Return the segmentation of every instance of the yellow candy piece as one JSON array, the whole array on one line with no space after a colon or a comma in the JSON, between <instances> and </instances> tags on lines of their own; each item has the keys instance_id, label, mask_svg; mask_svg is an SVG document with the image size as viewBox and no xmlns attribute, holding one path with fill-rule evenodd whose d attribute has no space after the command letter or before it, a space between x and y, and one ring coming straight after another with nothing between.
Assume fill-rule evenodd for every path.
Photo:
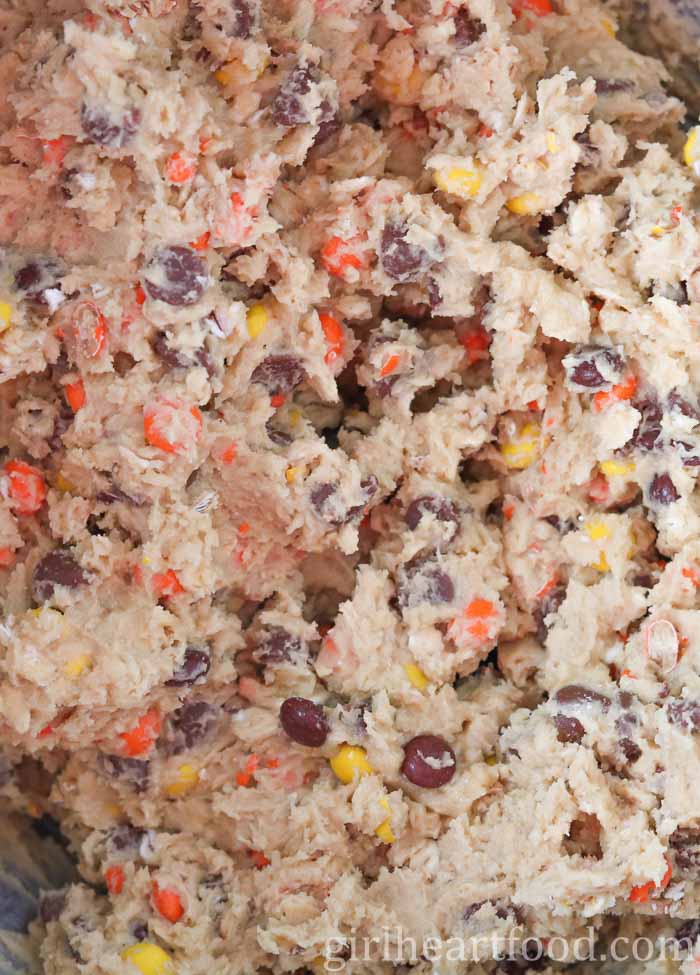
<instances>
[{"instance_id":1,"label":"yellow candy piece","mask_svg":"<svg viewBox=\"0 0 700 975\"><path fill-rule=\"evenodd\" d=\"M487 755L485 759L486 764L490 766L495 766L498 762L498 756L494 753L490 753L492 754Z\"/></svg>"},{"instance_id":2,"label":"yellow candy piece","mask_svg":"<svg viewBox=\"0 0 700 975\"><path fill-rule=\"evenodd\" d=\"M591 565L593 568L602 573L606 573L610 571L610 567L607 559L605 553L601 551L599 554L599 560Z\"/></svg>"},{"instance_id":3,"label":"yellow candy piece","mask_svg":"<svg viewBox=\"0 0 700 975\"><path fill-rule=\"evenodd\" d=\"M591 540L596 541L610 538L612 533L610 527L606 524L598 519L591 519L585 526L585 531Z\"/></svg>"},{"instance_id":4,"label":"yellow candy piece","mask_svg":"<svg viewBox=\"0 0 700 975\"><path fill-rule=\"evenodd\" d=\"M611 537L612 532L609 526L599 519L591 519L584 527L585 532L592 541L596 541L605 540ZM598 561L591 563L592 567L602 573L610 571L610 567L605 552L599 551Z\"/></svg>"},{"instance_id":5,"label":"yellow candy piece","mask_svg":"<svg viewBox=\"0 0 700 975\"><path fill-rule=\"evenodd\" d=\"M410 683L417 689L421 691L425 690L429 683L428 679L422 670L415 663L409 663L404 665L404 669Z\"/></svg>"},{"instance_id":6,"label":"yellow candy piece","mask_svg":"<svg viewBox=\"0 0 700 975\"><path fill-rule=\"evenodd\" d=\"M377 93L381 98L398 105L409 105L416 104L419 100L422 88L428 77L416 63L409 74L403 74L399 81L395 80L395 73L390 66L381 67L375 75L374 86Z\"/></svg>"},{"instance_id":7,"label":"yellow candy piece","mask_svg":"<svg viewBox=\"0 0 700 975\"><path fill-rule=\"evenodd\" d=\"M548 151L552 154L556 154L560 151L560 147L558 139L556 134L552 131L548 131L546 135L546 143Z\"/></svg>"},{"instance_id":8,"label":"yellow candy piece","mask_svg":"<svg viewBox=\"0 0 700 975\"><path fill-rule=\"evenodd\" d=\"M8 303L0 300L0 334L10 327L11 322L12 306Z\"/></svg>"},{"instance_id":9,"label":"yellow candy piece","mask_svg":"<svg viewBox=\"0 0 700 975\"><path fill-rule=\"evenodd\" d=\"M666 228L660 225L656 225L652 227L650 232L652 236L657 237L657 238L663 236L666 232Z\"/></svg>"},{"instance_id":10,"label":"yellow candy piece","mask_svg":"<svg viewBox=\"0 0 700 975\"><path fill-rule=\"evenodd\" d=\"M601 19L601 24L603 28L613 39L616 35L618 30L617 26L613 21L606 17Z\"/></svg>"},{"instance_id":11,"label":"yellow candy piece","mask_svg":"<svg viewBox=\"0 0 700 975\"><path fill-rule=\"evenodd\" d=\"M374 831L382 843L388 844L393 843L396 838L392 830L390 817L387 817ZM379 805L388 812L390 812L390 806L388 801L385 797L379 800Z\"/></svg>"},{"instance_id":12,"label":"yellow candy piece","mask_svg":"<svg viewBox=\"0 0 700 975\"><path fill-rule=\"evenodd\" d=\"M296 409L291 409L288 416L289 426L293 427L297 426L301 418L301 413Z\"/></svg>"},{"instance_id":13,"label":"yellow candy piece","mask_svg":"<svg viewBox=\"0 0 700 975\"><path fill-rule=\"evenodd\" d=\"M538 194L531 192L527 192L509 199L506 204L508 210L517 215L532 215L541 212L544 205L544 201Z\"/></svg>"},{"instance_id":14,"label":"yellow candy piece","mask_svg":"<svg viewBox=\"0 0 700 975\"><path fill-rule=\"evenodd\" d=\"M65 493L74 493L76 489L75 485L67 479L64 475L59 472L55 477L54 482L55 489Z\"/></svg>"},{"instance_id":15,"label":"yellow candy piece","mask_svg":"<svg viewBox=\"0 0 700 975\"><path fill-rule=\"evenodd\" d=\"M251 66L235 59L230 61L225 64L214 73L215 78L221 87L226 87L233 84L240 86L249 85L262 74L269 62L268 56L261 56L256 66Z\"/></svg>"},{"instance_id":16,"label":"yellow candy piece","mask_svg":"<svg viewBox=\"0 0 700 975\"><path fill-rule=\"evenodd\" d=\"M691 129L685 144L683 152L683 158L686 165L692 167L700 161L700 125Z\"/></svg>"},{"instance_id":17,"label":"yellow candy piece","mask_svg":"<svg viewBox=\"0 0 700 975\"><path fill-rule=\"evenodd\" d=\"M86 654L82 654L70 660L64 665L63 670L65 675L72 679L77 679L89 666L91 662L91 657Z\"/></svg>"},{"instance_id":18,"label":"yellow candy piece","mask_svg":"<svg viewBox=\"0 0 700 975\"><path fill-rule=\"evenodd\" d=\"M351 783L357 774L358 778L366 774L371 774L374 770L367 759L365 749L361 747L344 744L330 761L331 768L339 780L345 784Z\"/></svg>"},{"instance_id":19,"label":"yellow candy piece","mask_svg":"<svg viewBox=\"0 0 700 975\"><path fill-rule=\"evenodd\" d=\"M199 774L194 766L188 764L184 764L177 769L177 778L166 785L165 791L168 796L176 798L184 795L191 791L199 782Z\"/></svg>"},{"instance_id":20,"label":"yellow candy piece","mask_svg":"<svg viewBox=\"0 0 700 975\"><path fill-rule=\"evenodd\" d=\"M234 60L225 64L213 74L220 86L225 87L231 84L244 82L251 79L251 73L239 62Z\"/></svg>"},{"instance_id":21,"label":"yellow candy piece","mask_svg":"<svg viewBox=\"0 0 700 975\"><path fill-rule=\"evenodd\" d=\"M514 442L502 445L501 452L507 467L513 469L525 469L531 465L536 459L537 455L536 446L534 443Z\"/></svg>"},{"instance_id":22,"label":"yellow candy piece","mask_svg":"<svg viewBox=\"0 0 700 975\"><path fill-rule=\"evenodd\" d=\"M259 303L250 307L247 312L246 317L247 330L251 338L256 338L260 335L267 325L269 320L269 314L265 307Z\"/></svg>"},{"instance_id":23,"label":"yellow candy piece","mask_svg":"<svg viewBox=\"0 0 700 975\"><path fill-rule=\"evenodd\" d=\"M121 953L122 960L129 962L135 966L143 975L174 975L175 969L171 958L160 946L147 942L141 942L124 949Z\"/></svg>"},{"instance_id":24,"label":"yellow candy piece","mask_svg":"<svg viewBox=\"0 0 700 975\"><path fill-rule=\"evenodd\" d=\"M599 467L603 474L609 477L616 476L624 476L635 471L635 462L621 462L610 460L600 463Z\"/></svg>"},{"instance_id":25,"label":"yellow candy piece","mask_svg":"<svg viewBox=\"0 0 700 975\"><path fill-rule=\"evenodd\" d=\"M285 474L285 478L287 482L291 484L295 481L297 477L299 472L299 467L291 466L286 469Z\"/></svg>"},{"instance_id":26,"label":"yellow candy piece","mask_svg":"<svg viewBox=\"0 0 700 975\"><path fill-rule=\"evenodd\" d=\"M507 467L511 469L524 469L528 467L537 459L539 448L540 428L535 424L526 424L514 440L504 443L501 447L501 453Z\"/></svg>"},{"instance_id":27,"label":"yellow candy piece","mask_svg":"<svg viewBox=\"0 0 700 975\"><path fill-rule=\"evenodd\" d=\"M470 169L460 167L453 167L446 170L437 171L434 175L434 180L437 187L444 192L465 198L473 197L478 193L483 181L482 173L476 168Z\"/></svg>"},{"instance_id":28,"label":"yellow candy piece","mask_svg":"<svg viewBox=\"0 0 700 975\"><path fill-rule=\"evenodd\" d=\"M29 611L31 615L37 618L45 618L50 620L53 616L55 623L62 619L63 614L58 610L44 606L44 607L35 608Z\"/></svg>"},{"instance_id":29,"label":"yellow candy piece","mask_svg":"<svg viewBox=\"0 0 700 975\"><path fill-rule=\"evenodd\" d=\"M390 820L388 818L374 831L382 843L389 844L393 843L395 841L395 837L391 828Z\"/></svg>"}]
</instances>

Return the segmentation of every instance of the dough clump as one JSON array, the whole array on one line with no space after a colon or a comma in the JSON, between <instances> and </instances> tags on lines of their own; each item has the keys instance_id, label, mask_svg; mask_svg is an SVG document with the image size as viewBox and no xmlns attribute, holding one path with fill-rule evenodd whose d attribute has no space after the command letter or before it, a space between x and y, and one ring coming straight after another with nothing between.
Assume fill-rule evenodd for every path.
<instances>
[{"instance_id":1,"label":"dough clump","mask_svg":"<svg viewBox=\"0 0 700 975\"><path fill-rule=\"evenodd\" d=\"M613 13L591 0L21 0L1 10L0 237L0 794L9 809L55 818L79 863L81 882L44 897L34 930L46 975L233 975L298 973L501 975L566 968L572 955L532 960L526 949L590 935L598 948L617 936L674 937L691 958L700 909L700 494L700 221L697 214L700 130L682 128L685 106L667 92L667 69L620 41ZM516 949L500 960L494 944L516 937ZM417 946L415 959L400 956L397 938Z\"/></svg>"}]
</instances>

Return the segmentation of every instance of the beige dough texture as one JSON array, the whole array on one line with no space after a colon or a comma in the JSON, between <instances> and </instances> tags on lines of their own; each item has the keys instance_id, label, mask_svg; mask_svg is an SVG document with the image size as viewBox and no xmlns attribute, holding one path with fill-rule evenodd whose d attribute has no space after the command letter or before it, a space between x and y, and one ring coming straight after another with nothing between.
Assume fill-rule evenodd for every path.
<instances>
[{"instance_id":1,"label":"beige dough texture","mask_svg":"<svg viewBox=\"0 0 700 975\"><path fill-rule=\"evenodd\" d=\"M0 794L5 808L57 821L79 865L81 882L45 896L34 929L45 975L320 975L330 962L352 975L518 975L562 970L567 960L496 959L490 936L573 939L589 929L602 945L617 933L677 936L689 957L652 972L696 974L691 948L700 929L700 403L700 140L662 65L619 41L614 10L584 0L7 0L0 7ZM475 959L355 957L352 945L390 931L408 938L485 942Z\"/></svg>"}]
</instances>

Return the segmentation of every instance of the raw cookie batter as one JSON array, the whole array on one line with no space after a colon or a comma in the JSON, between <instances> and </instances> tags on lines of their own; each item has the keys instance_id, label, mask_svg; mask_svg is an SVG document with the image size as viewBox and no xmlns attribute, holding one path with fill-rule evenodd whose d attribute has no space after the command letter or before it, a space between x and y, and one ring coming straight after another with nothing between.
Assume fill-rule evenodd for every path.
<instances>
[{"instance_id":1,"label":"raw cookie batter","mask_svg":"<svg viewBox=\"0 0 700 975\"><path fill-rule=\"evenodd\" d=\"M687 107L696 113L700 104L700 71L697 54L700 41L700 8L694 0L610 0L615 3L615 8L625 35L633 39L632 46L636 49L663 59L672 74L672 86L674 93L685 99Z\"/></svg>"},{"instance_id":2,"label":"raw cookie batter","mask_svg":"<svg viewBox=\"0 0 700 975\"><path fill-rule=\"evenodd\" d=\"M602 943L617 931L674 933L692 950L700 912L700 503L695 481L700 463L700 226L696 210L700 130L683 131L684 105L665 93L666 69L620 44L612 15L592 0L198 0L6 0L2 7L0 265L1 473L0 792L11 808L56 817L79 859L83 882L45 897L36 930L46 975L187 975L321 971L325 955L354 973L405 970L387 958L348 959L350 938L472 938L515 931L542 939L593 931ZM477 961L416 959L415 972L525 973L525 956L499 962L484 948Z\"/></svg>"}]
</instances>

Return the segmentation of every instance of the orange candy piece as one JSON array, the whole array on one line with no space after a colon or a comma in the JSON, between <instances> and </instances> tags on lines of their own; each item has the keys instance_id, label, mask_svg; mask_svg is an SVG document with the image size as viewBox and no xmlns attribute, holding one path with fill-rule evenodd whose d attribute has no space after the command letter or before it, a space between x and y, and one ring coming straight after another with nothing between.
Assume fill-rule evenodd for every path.
<instances>
[{"instance_id":1,"label":"orange candy piece","mask_svg":"<svg viewBox=\"0 0 700 975\"><path fill-rule=\"evenodd\" d=\"M382 379L395 371L400 361L400 356L397 354L392 354L386 361L380 370L379 374Z\"/></svg>"},{"instance_id":2,"label":"orange candy piece","mask_svg":"<svg viewBox=\"0 0 700 975\"><path fill-rule=\"evenodd\" d=\"M254 850L249 850L248 854L257 870L258 869L262 869L270 864L271 861L260 851Z\"/></svg>"},{"instance_id":3,"label":"orange candy piece","mask_svg":"<svg viewBox=\"0 0 700 975\"><path fill-rule=\"evenodd\" d=\"M85 403L86 399L85 387L81 378L75 382L67 384L64 389L66 400L75 414Z\"/></svg>"},{"instance_id":4,"label":"orange candy piece","mask_svg":"<svg viewBox=\"0 0 700 975\"><path fill-rule=\"evenodd\" d=\"M15 563L16 557L15 551L9 547L0 547L0 568L10 568Z\"/></svg>"},{"instance_id":5,"label":"orange candy piece","mask_svg":"<svg viewBox=\"0 0 700 975\"><path fill-rule=\"evenodd\" d=\"M684 567L682 570L682 576L690 580L692 584L696 587L700 587L700 573L695 569L691 567Z\"/></svg>"},{"instance_id":6,"label":"orange candy piece","mask_svg":"<svg viewBox=\"0 0 700 975\"><path fill-rule=\"evenodd\" d=\"M7 462L4 467L4 473L9 479L9 486L8 490L11 506L17 514L24 515L34 514L42 507L47 495L47 488L42 472L36 468L22 461L14 460Z\"/></svg>"},{"instance_id":7,"label":"orange candy piece","mask_svg":"<svg viewBox=\"0 0 700 975\"><path fill-rule=\"evenodd\" d=\"M328 346L328 350L325 356L325 362L330 365L343 354L345 342L345 334L342 326L336 318L327 313L321 312L319 317L326 341Z\"/></svg>"},{"instance_id":8,"label":"orange candy piece","mask_svg":"<svg viewBox=\"0 0 700 975\"><path fill-rule=\"evenodd\" d=\"M322 265L331 275L342 277L347 268L361 269L363 263L359 256L349 249L350 242L344 240L338 236L332 236L324 245L320 253Z\"/></svg>"},{"instance_id":9,"label":"orange candy piece","mask_svg":"<svg viewBox=\"0 0 700 975\"><path fill-rule=\"evenodd\" d=\"M146 441L151 445L167 453L179 454L185 452L196 443L200 435L203 421L200 410L195 406L188 406L179 400L164 399L147 407L144 412L144 433Z\"/></svg>"},{"instance_id":10,"label":"orange candy piece","mask_svg":"<svg viewBox=\"0 0 700 975\"><path fill-rule=\"evenodd\" d=\"M220 461L225 464L231 464L235 460L237 453L237 444L233 441L221 451L219 455Z\"/></svg>"},{"instance_id":11,"label":"orange candy piece","mask_svg":"<svg viewBox=\"0 0 700 975\"><path fill-rule=\"evenodd\" d=\"M554 589L557 583L557 577L553 574L547 581L536 593L536 598L541 599Z\"/></svg>"},{"instance_id":12,"label":"orange candy piece","mask_svg":"<svg viewBox=\"0 0 700 975\"><path fill-rule=\"evenodd\" d=\"M468 604L464 612L466 618L473 621L467 628L469 632L475 637L479 639L483 639L487 637L489 633L489 625L488 620L495 615L495 607L491 601L481 597L477 597Z\"/></svg>"},{"instance_id":13,"label":"orange candy piece","mask_svg":"<svg viewBox=\"0 0 700 975\"><path fill-rule=\"evenodd\" d=\"M531 13L538 17L542 17L554 12L551 0L512 0L511 7L513 13L517 20L527 13Z\"/></svg>"},{"instance_id":14,"label":"orange candy piece","mask_svg":"<svg viewBox=\"0 0 700 975\"><path fill-rule=\"evenodd\" d=\"M245 787L250 784L254 773L258 768L260 764L260 757L256 754L252 754L247 758L244 771L241 771L236 774L236 781L239 786Z\"/></svg>"},{"instance_id":15,"label":"orange candy piece","mask_svg":"<svg viewBox=\"0 0 700 975\"><path fill-rule=\"evenodd\" d=\"M468 361L470 365L484 358L487 351L490 345L490 338L485 328L481 327L477 329L466 333L460 337L460 341L466 350Z\"/></svg>"},{"instance_id":16,"label":"orange candy piece","mask_svg":"<svg viewBox=\"0 0 700 975\"><path fill-rule=\"evenodd\" d=\"M492 602L484 598L478 597L470 602L466 608L465 613L466 617L470 619L482 619L489 618L495 615L495 608Z\"/></svg>"},{"instance_id":17,"label":"orange candy piece","mask_svg":"<svg viewBox=\"0 0 700 975\"><path fill-rule=\"evenodd\" d=\"M95 356L99 355L105 347L107 335L106 322L103 316L99 313L99 319L93 331L93 337L95 345L95 350L91 354Z\"/></svg>"},{"instance_id":18,"label":"orange candy piece","mask_svg":"<svg viewBox=\"0 0 700 975\"><path fill-rule=\"evenodd\" d=\"M104 350L107 340L107 322L98 307L92 301L83 301L75 308L72 326L74 334L84 355L90 358L96 357Z\"/></svg>"},{"instance_id":19,"label":"orange candy piece","mask_svg":"<svg viewBox=\"0 0 700 975\"><path fill-rule=\"evenodd\" d=\"M172 923L176 923L183 916L184 910L181 899L177 892L171 889L161 889L155 880L152 886L152 895L153 905L160 915Z\"/></svg>"},{"instance_id":20,"label":"orange candy piece","mask_svg":"<svg viewBox=\"0 0 700 975\"><path fill-rule=\"evenodd\" d=\"M155 593L159 598L165 598L184 593L185 589L182 585L176 573L172 568L163 573L154 573L152 580L152 586Z\"/></svg>"},{"instance_id":21,"label":"orange candy piece","mask_svg":"<svg viewBox=\"0 0 700 975\"><path fill-rule=\"evenodd\" d=\"M654 890L663 891L669 885L672 875L672 868L670 862L666 859L667 868L661 881L658 887L651 881L633 888L627 900L636 903L644 903L648 901L651 894Z\"/></svg>"},{"instance_id":22,"label":"orange candy piece","mask_svg":"<svg viewBox=\"0 0 700 975\"><path fill-rule=\"evenodd\" d=\"M648 883L634 887L630 893L628 899L630 902L641 903L648 901L649 897L656 885L652 882L648 882Z\"/></svg>"},{"instance_id":23,"label":"orange candy piece","mask_svg":"<svg viewBox=\"0 0 700 975\"><path fill-rule=\"evenodd\" d=\"M594 399L594 408L598 413L607 406L616 401L625 401L631 399L636 391L638 383L636 377L632 375L625 379L622 383L613 386L609 392L601 391L595 394Z\"/></svg>"},{"instance_id":24,"label":"orange candy piece","mask_svg":"<svg viewBox=\"0 0 700 975\"><path fill-rule=\"evenodd\" d=\"M71 147L74 141L72 137L63 135L57 138L43 142L42 147L42 161L45 166L60 168L62 166L66 153Z\"/></svg>"},{"instance_id":25,"label":"orange candy piece","mask_svg":"<svg viewBox=\"0 0 700 975\"><path fill-rule=\"evenodd\" d=\"M122 892L125 876L123 868L118 865L108 867L105 873L105 881L108 891L112 894L118 894Z\"/></svg>"},{"instance_id":26,"label":"orange candy piece","mask_svg":"<svg viewBox=\"0 0 700 975\"><path fill-rule=\"evenodd\" d=\"M258 208L255 206L247 207L244 199L240 192L235 191L230 194L230 200L234 213L239 213L243 212L247 213L250 218L254 217L258 215Z\"/></svg>"},{"instance_id":27,"label":"orange candy piece","mask_svg":"<svg viewBox=\"0 0 700 975\"><path fill-rule=\"evenodd\" d=\"M135 727L119 736L124 743L125 754L130 757L134 757L142 755L149 751L159 735L162 727L162 719L157 708L151 708L139 720Z\"/></svg>"},{"instance_id":28,"label":"orange candy piece","mask_svg":"<svg viewBox=\"0 0 700 975\"><path fill-rule=\"evenodd\" d=\"M166 174L167 178L171 183L180 184L188 182L193 179L196 173L196 162L189 156L176 151L167 161L166 166Z\"/></svg>"},{"instance_id":29,"label":"orange candy piece","mask_svg":"<svg viewBox=\"0 0 700 975\"><path fill-rule=\"evenodd\" d=\"M204 251L208 247L211 235L209 231L205 231L199 238L189 243L191 248L196 251Z\"/></svg>"}]
</instances>

